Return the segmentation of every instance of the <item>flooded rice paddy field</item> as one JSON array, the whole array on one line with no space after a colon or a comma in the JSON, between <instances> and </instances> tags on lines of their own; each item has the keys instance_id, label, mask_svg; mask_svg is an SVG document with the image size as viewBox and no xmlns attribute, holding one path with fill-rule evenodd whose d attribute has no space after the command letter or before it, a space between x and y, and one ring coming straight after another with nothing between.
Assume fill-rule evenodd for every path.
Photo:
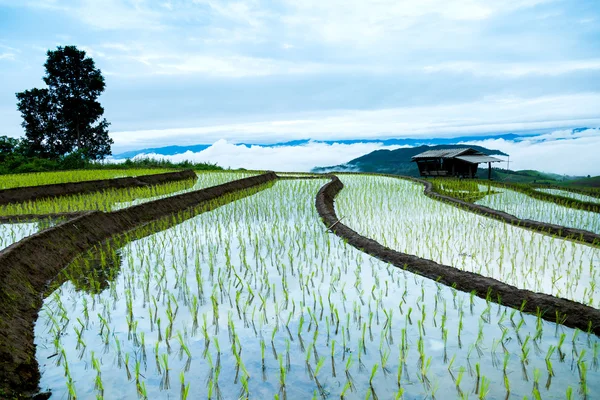
<instances>
[{"instance_id":1,"label":"flooded rice paddy field","mask_svg":"<svg viewBox=\"0 0 600 400\"><path fill-rule=\"evenodd\" d=\"M527 219L579 229L589 231L600 235L600 213L567 207L562 205L551 202L538 200L524 194L509 189L494 187L495 194L488 195L474 203L511 214L521 219ZM584 196L573 193L569 193L573 195Z\"/></svg>"},{"instance_id":2,"label":"flooded rice paddy field","mask_svg":"<svg viewBox=\"0 0 600 400\"><path fill-rule=\"evenodd\" d=\"M35 329L38 359L42 372L41 389L53 391L53 398L251 398L467 398L594 398L599 395L598 337L541 320L433 282L381 262L345 244L323 226L313 205L316 193L326 180L278 181L271 188L197 216L168 229L134 241L86 255L68 268L65 276L73 276L83 266L109 271L67 281L47 296ZM345 186L335 207L346 223L360 232L403 249L421 242L428 255L446 257L487 273L487 268L508 270L511 261L493 264L494 254L482 250L498 243L487 239L494 231L498 237L513 238L530 252L532 242L541 249L529 256L519 253L519 264L539 259L540 255L570 258L582 264L581 281L597 254L588 249L580 255L572 243L555 240L548 254L543 240L484 225L495 221L478 220L479 235L470 234L460 222L475 216L446 205L448 217L421 199L421 187L398 179L342 176ZM456 228L440 249L426 243L438 243L438 237L429 235L452 226ZM574 296L581 294L580 286L571 287L561 289ZM371 196L364 190L383 185ZM496 256L511 259L505 249ZM549 260L545 267L548 275L554 264ZM524 281L535 287L535 276ZM518 245L507 239L510 251ZM484 259L492 265L477 266ZM471 245L478 238L475 254Z\"/></svg>"},{"instance_id":3,"label":"flooded rice paddy field","mask_svg":"<svg viewBox=\"0 0 600 400\"><path fill-rule=\"evenodd\" d=\"M175 182L143 188L133 188L107 191L49 199L43 199L22 203L0 206L0 216L13 216L27 214L47 214L95 210L102 211L113 211L154 200L205 188L229 182L235 180L259 174L255 172L222 171L224 172L197 172L197 181L187 181ZM61 219L27 222L0 223L0 250L24 238L62 221ZM121 173L131 177L134 172L138 174L153 170L132 170L127 172L106 170L107 176L116 177L107 173ZM90 180L89 174L83 174L75 177ZM52 179L61 180L68 178L59 174ZM47 178L48 173L42 175ZM10 178L6 182L11 183ZM158 170L158 172L168 171Z\"/></svg>"},{"instance_id":4,"label":"flooded rice paddy field","mask_svg":"<svg viewBox=\"0 0 600 400\"><path fill-rule=\"evenodd\" d=\"M96 210L105 212L117 210L125 207L200 189L258 174L250 172L225 171L221 172L197 172L198 179L171 182L164 184L141 187L136 187L121 189L111 189L98 192L66 196L4 205L0 206L0 216L8 216L28 214L48 214Z\"/></svg>"},{"instance_id":5,"label":"flooded rice paddy field","mask_svg":"<svg viewBox=\"0 0 600 400\"><path fill-rule=\"evenodd\" d=\"M537 191L548 193L554 195L568 198L583 201L585 202L598 203L600 204L600 198L587 195L559 189L554 189L538 188Z\"/></svg>"},{"instance_id":6,"label":"flooded rice paddy field","mask_svg":"<svg viewBox=\"0 0 600 400\"><path fill-rule=\"evenodd\" d=\"M162 194L156 196L137 198L131 201L119 202L112 205L111 210L116 210L168 197L203 189L210 187L253 176L259 175L259 172L247 171L222 171L216 172L213 171L209 172L196 172L197 179L193 185L180 190L176 190L168 193Z\"/></svg>"},{"instance_id":7,"label":"flooded rice paddy field","mask_svg":"<svg viewBox=\"0 0 600 400\"><path fill-rule=\"evenodd\" d=\"M590 246L524 229L466 211L445 203L433 200L424 195L420 184L396 178L371 176L340 175L345 187L336 199L336 210L339 217L352 229L393 249L500 280L516 287L566 298L599 308L600 300L598 289L600 260L600 249Z\"/></svg>"},{"instance_id":8,"label":"flooded rice paddy field","mask_svg":"<svg viewBox=\"0 0 600 400\"><path fill-rule=\"evenodd\" d=\"M0 223L0 249L1 250L22 239L53 225L55 222L44 220L40 220L42 221L30 222Z\"/></svg>"}]
</instances>

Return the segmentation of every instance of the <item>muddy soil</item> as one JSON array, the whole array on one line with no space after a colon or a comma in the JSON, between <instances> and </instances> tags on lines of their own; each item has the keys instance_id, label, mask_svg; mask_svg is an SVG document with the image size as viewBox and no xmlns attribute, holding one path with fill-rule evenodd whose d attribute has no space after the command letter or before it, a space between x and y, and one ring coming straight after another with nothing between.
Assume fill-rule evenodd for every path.
<instances>
[{"instance_id":1,"label":"muddy soil","mask_svg":"<svg viewBox=\"0 0 600 400\"><path fill-rule=\"evenodd\" d=\"M0 398L26 397L36 393L40 376L35 351L33 327L43 301L43 294L52 280L77 256L112 237L134 231L163 218L204 205L210 206L215 200L227 195L254 188L276 180L277 176L272 172L243 179L208 188L142 204L110 213L88 212L78 217L32 235L0 251Z\"/></svg>"},{"instance_id":2,"label":"muddy soil","mask_svg":"<svg viewBox=\"0 0 600 400\"><path fill-rule=\"evenodd\" d=\"M350 245L385 262L464 292L472 292L479 297L500 304L533 314L541 312L543 319L585 331L589 330L600 337L600 310L566 299L517 288L497 280L414 256L396 251L386 247L371 239L365 237L354 231L339 221L334 208L334 199L343 187L343 183L334 175L331 181L322 187L316 197L316 207L323 222L334 233L347 241Z\"/></svg>"},{"instance_id":3,"label":"muddy soil","mask_svg":"<svg viewBox=\"0 0 600 400\"><path fill-rule=\"evenodd\" d=\"M58 220L63 219L65 220L75 218L84 215L89 211L81 211L79 212L58 213L46 214L25 214L4 216L0 216L0 224L7 223L37 222L38 221L48 219Z\"/></svg>"}]
</instances>

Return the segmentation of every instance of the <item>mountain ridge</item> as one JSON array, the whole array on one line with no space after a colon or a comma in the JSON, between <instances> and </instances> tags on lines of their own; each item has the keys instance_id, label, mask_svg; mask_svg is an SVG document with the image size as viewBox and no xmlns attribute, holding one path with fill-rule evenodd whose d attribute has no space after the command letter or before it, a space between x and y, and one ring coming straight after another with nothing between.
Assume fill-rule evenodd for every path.
<instances>
[{"instance_id":1,"label":"mountain ridge","mask_svg":"<svg viewBox=\"0 0 600 400\"><path fill-rule=\"evenodd\" d=\"M412 162L412 157L429 150L453 149L469 147L488 155L492 155L509 156L500 150L490 149L481 146L456 144L454 145L440 145L432 146L424 145L415 147L403 148L392 150L380 149L354 159L344 164L327 167L321 167L313 168L312 172L326 172L335 171L342 172L346 171L361 172L373 172L413 176L418 176L419 172L416 163Z\"/></svg>"}]
</instances>

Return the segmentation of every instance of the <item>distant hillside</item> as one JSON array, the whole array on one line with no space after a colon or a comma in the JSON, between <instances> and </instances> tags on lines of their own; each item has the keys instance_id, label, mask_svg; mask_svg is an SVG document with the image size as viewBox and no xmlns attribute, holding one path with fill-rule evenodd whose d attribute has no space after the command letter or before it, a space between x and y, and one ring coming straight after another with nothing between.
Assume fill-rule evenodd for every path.
<instances>
[{"instance_id":1,"label":"distant hillside","mask_svg":"<svg viewBox=\"0 0 600 400\"><path fill-rule=\"evenodd\" d=\"M548 184L557 184L563 182L571 182L575 179L579 179L580 177L567 176L550 173L545 173L534 170L523 170L515 171L503 169L493 169L493 178L498 181L514 183L525 183Z\"/></svg>"},{"instance_id":2,"label":"distant hillside","mask_svg":"<svg viewBox=\"0 0 600 400\"><path fill-rule=\"evenodd\" d=\"M399 138L377 139L357 139L335 140L317 140L303 139L271 144L267 144L235 143L238 145L248 146L257 145L264 147L299 146L306 145L310 143L341 144L349 145L359 143L379 143L383 146L389 146L396 145L401 146L446 145L477 140L496 139L503 139L509 141L518 141L533 134L525 132L524 133L494 134L470 136L462 136L451 138ZM139 149L116 154L112 157L116 159L121 159L132 158L139 154L152 154L169 155L182 154L188 151L199 152L211 146L210 144L196 144L194 145L176 145L152 148Z\"/></svg>"},{"instance_id":3,"label":"distant hillside","mask_svg":"<svg viewBox=\"0 0 600 400\"><path fill-rule=\"evenodd\" d=\"M377 150L368 154L352 160L345 164L330 167L314 168L313 172L345 171L368 172L373 172L393 174L413 176L418 176L419 174L416 163L411 162L413 156L429 150L435 150L461 148L468 147L464 145L444 145L430 146L422 145L422 146L392 150ZM467 146L489 155L496 155L506 156L508 155L498 150L493 150L478 146Z\"/></svg>"},{"instance_id":4,"label":"distant hillside","mask_svg":"<svg viewBox=\"0 0 600 400\"><path fill-rule=\"evenodd\" d=\"M589 187L600 188L600 176L594 176L596 177L591 177L578 179L569 181L564 183L565 186L576 187Z\"/></svg>"}]
</instances>

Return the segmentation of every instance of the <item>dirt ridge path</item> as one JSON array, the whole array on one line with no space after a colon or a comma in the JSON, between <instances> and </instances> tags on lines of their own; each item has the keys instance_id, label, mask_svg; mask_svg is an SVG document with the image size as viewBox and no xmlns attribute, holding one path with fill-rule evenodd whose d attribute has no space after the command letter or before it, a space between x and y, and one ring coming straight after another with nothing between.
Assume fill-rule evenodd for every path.
<instances>
[{"instance_id":1,"label":"dirt ridge path","mask_svg":"<svg viewBox=\"0 0 600 400\"><path fill-rule=\"evenodd\" d=\"M41 220L57 220L64 219L66 220L75 218L81 216L85 214L90 211L80 211L76 212L55 213L47 214L24 214L4 216L0 216L0 224L9 223L16 223L37 222Z\"/></svg>"},{"instance_id":2,"label":"dirt ridge path","mask_svg":"<svg viewBox=\"0 0 600 400\"><path fill-rule=\"evenodd\" d=\"M433 199L449 203L459 207L484 216L504 221L512 225L526 228L552 235L587 243L596 246L600 246L600 235L589 231L567 227L560 225L547 223L529 219L523 219L519 218L514 215L484 206L457 199L453 197L441 194L435 191L431 182L416 178L402 177L402 179L411 180L425 185L424 194Z\"/></svg>"},{"instance_id":3,"label":"dirt ridge path","mask_svg":"<svg viewBox=\"0 0 600 400\"><path fill-rule=\"evenodd\" d=\"M11 245L0 252L0 336L0 397L31 396L37 392L40 375L35 354L34 336L33 329L39 310L43 303L43 294L49 284L75 257L112 237L130 232L163 218L167 218L177 213L204 205L224 196L251 189L274 181L278 178L272 171L261 175L245 178L219 185L141 204L109 213L93 211L39 232Z\"/></svg>"},{"instance_id":4,"label":"dirt ridge path","mask_svg":"<svg viewBox=\"0 0 600 400\"><path fill-rule=\"evenodd\" d=\"M135 177L128 177L86 181L22 187L6 189L0 190L0 205L38 200L44 198L51 198L77 194L90 193L110 189L119 189L157 185L169 182L191 179L195 179L198 175L192 170L178 171L158 174L142 175Z\"/></svg>"},{"instance_id":5,"label":"dirt ridge path","mask_svg":"<svg viewBox=\"0 0 600 400\"><path fill-rule=\"evenodd\" d=\"M535 315L540 311L542 318L548 321L590 332L600 336L600 310L585 305L574 301L515 287L498 280L415 256L396 251L382 245L374 240L364 237L341 222L336 214L334 206L334 199L344 186L338 176L332 175L331 180L320 189L315 200L315 205L324 225L339 237L345 240L352 246L385 262L464 292L473 293L479 297L502 305L507 306Z\"/></svg>"},{"instance_id":6,"label":"dirt ridge path","mask_svg":"<svg viewBox=\"0 0 600 400\"><path fill-rule=\"evenodd\" d=\"M580 200L567 197L556 194L552 194L535 190L536 188L529 190L524 189L518 185L510 182L505 182L495 181L498 187L504 188L515 191L535 199L543 201L556 203L556 200L570 203L570 205L564 205L562 206L589 212L600 213L600 203L597 203ZM570 190L558 187L552 187L549 189L556 189L569 192ZM574 191L571 192L575 193L584 194L591 197L590 194Z\"/></svg>"},{"instance_id":7,"label":"dirt ridge path","mask_svg":"<svg viewBox=\"0 0 600 400\"><path fill-rule=\"evenodd\" d=\"M471 203L438 193L434 189L432 183L426 180L409 176L378 173L340 172L340 174L381 176L410 181L424 185L424 194L432 199L448 203L456 207L490 218L503 221L515 226L528 229L545 234L588 244L596 247L600 247L600 235L589 231L527 219L523 219L519 218L514 215L483 206Z\"/></svg>"}]
</instances>

